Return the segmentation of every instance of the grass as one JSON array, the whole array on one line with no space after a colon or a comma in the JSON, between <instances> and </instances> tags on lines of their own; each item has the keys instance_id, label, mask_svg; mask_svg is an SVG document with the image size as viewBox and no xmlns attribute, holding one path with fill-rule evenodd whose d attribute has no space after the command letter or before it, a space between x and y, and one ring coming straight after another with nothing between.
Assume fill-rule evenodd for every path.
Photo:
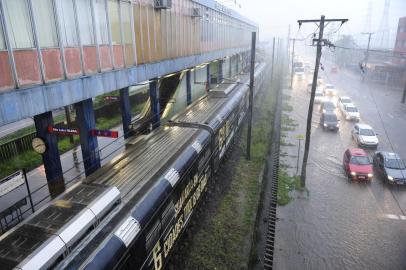
<instances>
[{"instance_id":1,"label":"grass","mask_svg":"<svg viewBox=\"0 0 406 270\"><path fill-rule=\"evenodd\" d=\"M252 236L255 224L254 214L256 213L260 192L261 184L259 179L267 154L270 141L270 134L273 116L272 114L275 100L270 89L261 103L259 109L258 118L254 122L253 126L251 154L251 160L247 161L243 156L236 162L234 171L229 189L223 190L224 196L221 200L215 213L211 214L207 226L203 226L194 237L193 242L193 246L189 250L188 255L182 259L186 269L247 269L249 261L250 236ZM246 136L243 135L239 143L239 147L241 147L241 153L245 153L246 140ZM230 220L235 220L239 222L230 222Z\"/></svg>"},{"instance_id":2,"label":"grass","mask_svg":"<svg viewBox=\"0 0 406 270\"><path fill-rule=\"evenodd\" d=\"M300 177L298 176L289 176L285 168L284 169L283 166L279 168L278 175L279 178L278 183L278 192L277 201L278 205L285 205L289 203L291 201L292 197L290 196L290 192L294 190L300 191L304 191L300 184Z\"/></svg>"}]
</instances>

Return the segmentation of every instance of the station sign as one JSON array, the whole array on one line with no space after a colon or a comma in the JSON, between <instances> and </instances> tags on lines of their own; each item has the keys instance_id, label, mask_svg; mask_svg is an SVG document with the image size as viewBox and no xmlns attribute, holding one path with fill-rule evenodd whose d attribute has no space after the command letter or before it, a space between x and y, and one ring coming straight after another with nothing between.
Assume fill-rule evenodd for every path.
<instances>
[{"instance_id":1,"label":"station sign","mask_svg":"<svg viewBox=\"0 0 406 270\"><path fill-rule=\"evenodd\" d=\"M121 98L118 96L106 96L105 95L104 100L112 102L115 101L117 101Z\"/></svg>"},{"instance_id":2,"label":"station sign","mask_svg":"<svg viewBox=\"0 0 406 270\"><path fill-rule=\"evenodd\" d=\"M0 197L10 192L20 186L24 184L25 180L22 170L20 170L0 180Z\"/></svg>"},{"instance_id":3,"label":"station sign","mask_svg":"<svg viewBox=\"0 0 406 270\"><path fill-rule=\"evenodd\" d=\"M69 128L57 127L50 125L48 127L48 131L49 133L53 133L59 135L67 136L72 135L79 135L79 129L77 128Z\"/></svg>"},{"instance_id":4,"label":"station sign","mask_svg":"<svg viewBox=\"0 0 406 270\"><path fill-rule=\"evenodd\" d=\"M91 130L91 136L98 137L105 137L114 138L118 138L118 131L106 130L98 130L95 129Z\"/></svg>"}]
</instances>

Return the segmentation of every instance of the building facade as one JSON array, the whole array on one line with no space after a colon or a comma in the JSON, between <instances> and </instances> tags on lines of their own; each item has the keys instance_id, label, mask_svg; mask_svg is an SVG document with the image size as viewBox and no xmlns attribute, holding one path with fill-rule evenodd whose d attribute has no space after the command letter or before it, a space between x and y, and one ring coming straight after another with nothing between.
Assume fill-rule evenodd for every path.
<instances>
[{"instance_id":1,"label":"building facade","mask_svg":"<svg viewBox=\"0 0 406 270\"><path fill-rule=\"evenodd\" d=\"M250 34L258 28L256 24L212 0L175 0L169 1L149 0L0 0L0 125L48 111L143 81L233 54L250 45Z\"/></svg>"}]
</instances>

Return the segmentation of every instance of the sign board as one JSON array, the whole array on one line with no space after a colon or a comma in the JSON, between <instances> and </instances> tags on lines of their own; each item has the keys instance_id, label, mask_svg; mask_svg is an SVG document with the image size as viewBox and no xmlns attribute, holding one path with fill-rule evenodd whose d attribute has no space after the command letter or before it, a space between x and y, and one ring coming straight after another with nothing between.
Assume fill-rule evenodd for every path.
<instances>
[{"instance_id":1,"label":"sign board","mask_svg":"<svg viewBox=\"0 0 406 270\"><path fill-rule=\"evenodd\" d=\"M103 137L118 138L118 131L104 130L98 130L94 129L92 130L91 131L91 135L95 137Z\"/></svg>"},{"instance_id":2,"label":"sign board","mask_svg":"<svg viewBox=\"0 0 406 270\"><path fill-rule=\"evenodd\" d=\"M20 186L24 184L24 176L22 171L20 170L0 180L0 197L10 192Z\"/></svg>"},{"instance_id":3,"label":"sign board","mask_svg":"<svg viewBox=\"0 0 406 270\"><path fill-rule=\"evenodd\" d=\"M72 135L79 135L79 129L75 128L69 128L55 127L51 125L49 126L48 127L48 132L50 133L54 133L58 135L67 135L65 136Z\"/></svg>"},{"instance_id":4,"label":"sign board","mask_svg":"<svg viewBox=\"0 0 406 270\"><path fill-rule=\"evenodd\" d=\"M105 95L104 100L109 101L117 101L121 98L118 96L106 96Z\"/></svg>"}]
</instances>

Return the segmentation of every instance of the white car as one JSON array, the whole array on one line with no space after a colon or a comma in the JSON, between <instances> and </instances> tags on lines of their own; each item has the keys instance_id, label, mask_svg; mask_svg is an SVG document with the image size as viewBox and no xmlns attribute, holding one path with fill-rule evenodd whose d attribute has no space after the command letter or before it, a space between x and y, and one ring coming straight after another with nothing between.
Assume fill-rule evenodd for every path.
<instances>
[{"instance_id":1,"label":"white car","mask_svg":"<svg viewBox=\"0 0 406 270\"><path fill-rule=\"evenodd\" d=\"M324 88L324 94L326 95L330 95L335 96L337 92L337 91L334 85L330 84L326 84Z\"/></svg>"},{"instance_id":2,"label":"white car","mask_svg":"<svg viewBox=\"0 0 406 270\"><path fill-rule=\"evenodd\" d=\"M349 104L344 105L342 112L346 120L352 120L359 121L360 119L360 114L357 108L354 104L351 103Z\"/></svg>"},{"instance_id":3,"label":"white car","mask_svg":"<svg viewBox=\"0 0 406 270\"><path fill-rule=\"evenodd\" d=\"M315 94L314 103L322 103L324 100L324 96L322 92L320 91L316 91Z\"/></svg>"},{"instance_id":4,"label":"white car","mask_svg":"<svg viewBox=\"0 0 406 270\"><path fill-rule=\"evenodd\" d=\"M366 124L356 124L353 129L352 132L352 136L356 143L361 147L370 147L377 148L379 141L375 132L372 127Z\"/></svg>"},{"instance_id":5,"label":"white car","mask_svg":"<svg viewBox=\"0 0 406 270\"><path fill-rule=\"evenodd\" d=\"M344 106L348 104L351 104L352 103L351 99L347 96L342 96L338 98L338 105L341 111L345 110L344 109Z\"/></svg>"}]
</instances>

